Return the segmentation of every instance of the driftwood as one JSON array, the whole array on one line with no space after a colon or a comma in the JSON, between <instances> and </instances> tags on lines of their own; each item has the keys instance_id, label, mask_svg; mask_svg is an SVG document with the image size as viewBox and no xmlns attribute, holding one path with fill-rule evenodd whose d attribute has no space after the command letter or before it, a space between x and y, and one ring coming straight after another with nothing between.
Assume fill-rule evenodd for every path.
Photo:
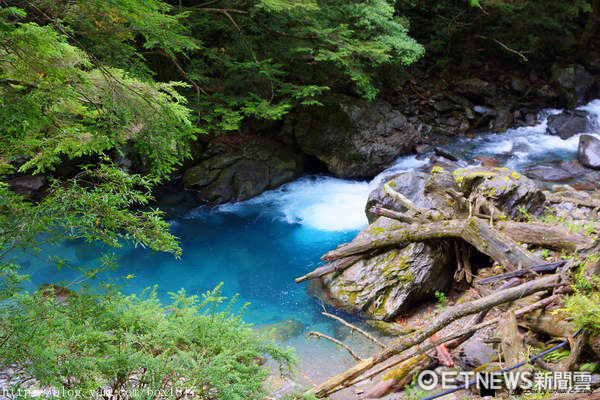
<instances>
[{"instance_id":1,"label":"driftwood","mask_svg":"<svg viewBox=\"0 0 600 400\"><path fill-rule=\"evenodd\" d=\"M347 322L343 319L335 315L326 312L322 312L322 315L336 320L345 326L351 329L351 331L355 331L363 336L380 347L385 349L385 345L368 333L361 329Z\"/></svg>"},{"instance_id":2,"label":"driftwood","mask_svg":"<svg viewBox=\"0 0 600 400\"><path fill-rule=\"evenodd\" d=\"M522 321L522 325L535 332L542 333L556 337L560 337L567 338L576 330L576 326L570 322L566 321L562 318L560 316L554 315L550 312L544 312L537 315L531 315Z\"/></svg>"},{"instance_id":3,"label":"driftwood","mask_svg":"<svg viewBox=\"0 0 600 400\"><path fill-rule=\"evenodd\" d=\"M516 241L531 244L537 245L557 250L566 250L571 252L591 247L595 242L589 237L579 232L573 232L566 228L556 224L552 225L543 223L526 223L510 221L499 221L496 225L499 230Z\"/></svg>"},{"instance_id":4,"label":"driftwood","mask_svg":"<svg viewBox=\"0 0 600 400\"><path fill-rule=\"evenodd\" d=\"M307 280L315 279L332 272L336 272L341 271L349 267L366 256L363 254L358 254L336 260L330 263L323 266L317 268L311 272L301 277L295 279L295 283L300 283Z\"/></svg>"},{"instance_id":5,"label":"driftwood","mask_svg":"<svg viewBox=\"0 0 600 400\"><path fill-rule=\"evenodd\" d=\"M354 385L371 378L407 360L431 350L436 347L445 343L452 342L448 347L455 347L475 332L486 327L491 326L504 321L500 318L496 318L484 322L472 324L468 327L458 332L451 334L424 346L421 346L409 354L401 357L393 362L385 365L375 370L369 371L369 374L351 382L345 384L331 392L332 393ZM561 296L553 295L530 305L523 307L515 312L516 317L521 317L536 310L547 306L558 300Z\"/></svg>"},{"instance_id":6,"label":"driftwood","mask_svg":"<svg viewBox=\"0 0 600 400\"><path fill-rule=\"evenodd\" d=\"M375 385L365 392L363 396L366 398L379 398L385 396L390 393L401 389L406 385L410 383L413 377L422 371L428 369L432 364L432 359L425 354L421 354L405 361L386 374L379 383Z\"/></svg>"},{"instance_id":7,"label":"driftwood","mask_svg":"<svg viewBox=\"0 0 600 400\"><path fill-rule=\"evenodd\" d=\"M517 364L524 358L525 352L525 347L523 342L523 338L519 332L516 315L513 310L509 310L500 317L503 321L499 329L501 340L501 348L504 360L505 367Z\"/></svg>"},{"instance_id":8,"label":"driftwood","mask_svg":"<svg viewBox=\"0 0 600 400\"><path fill-rule=\"evenodd\" d=\"M494 282L498 280L517 277L520 277L532 272L545 272L554 271L567 263L564 260L559 262L539 265L534 266L530 268L526 268L494 276L481 280L476 281L476 283L481 284L488 284Z\"/></svg>"},{"instance_id":9,"label":"driftwood","mask_svg":"<svg viewBox=\"0 0 600 400\"><path fill-rule=\"evenodd\" d=\"M510 238L518 242L531 244L558 250L576 251L582 249L588 248L594 244L594 241L589 237L579 232L574 232L562 226L543 223L533 222L497 221L495 226ZM398 220L407 223L419 222L403 213L388 209L374 206L369 210L374 214ZM484 219L488 219L491 217L476 212L474 216Z\"/></svg>"},{"instance_id":10,"label":"driftwood","mask_svg":"<svg viewBox=\"0 0 600 400\"><path fill-rule=\"evenodd\" d=\"M376 365L389 359L407 349L422 342L452 322L465 316L477 313L486 309L527 296L539 291L544 290L557 282L558 276L547 276L537 280L528 282L518 286L500 291L468 303L461 304L445 309L437 319L411 334L404 337L377 354L361 361L353 367L313 388L309 389L308 393L314 394L318 397L325 397L339 386L356 378L369 370Z\"/></svg>"},{"instance_id":11,"label":"driftwood","mask_svg":"<svg viewBox=\"0 0 600 400\"><path fill-rule=\"evenodd\" d=\"M325 254L322 259L328 261L332 261L371 250L384 248L392 246L404 247L413 242L444 238L461 238L483 253L488 255L500 264L515 269L542 264L543 260L524 249L520 245L510 238L494 228L489 226L487 222L481 219L474 217L469 219L462 219L439 221L423 224L411 224L391 232L386 232L369 239L356 239Z\"/></svg>"},{"instance_id":12,"label":"driftwood","mask_svg":"<svg viewBox=\"0 0 600 400\"><path fill-rule=\"evenodd\" d=\"M440 216L439 213L429 210L423 208L417 205L402 194L396 191L390 186L390 181L383 186L383 191L398 203L407 209L409 213L413 214L413 218L423 222L427 220L432 220L439 219Z\"/></svg>"},{"instance_id":13,"label":"driftwood","mask_svg":"<svg viewBox=\"0 0 600 400\"><path fill-rule=\"evenodd\" d=\"M322 338L326 339L332 342L348 351L349 354L357 361L362 361L362 358L356 354L356 352L350 348L350 347L338 340L322 333L314 331L311 331L307 333L306 337L309 338L311 337Z\"/></svg>"},{"instance_id":14,"label":"driftwood","mask_svg":"<svg viewBox=\"0 0 600 400\"><path fill-rule=\"evenodd\" d=\"M423 221L423 218L417 219L405 214L379 207L373 207L371 211L406 223L402 228L391 232L384 232L372 238L356 239L349 243L344 244L322 256L322 259L331 263L320 267L305 275L296 279L297 283L323 276L329 273L343 271L365 256L365 252L393 246L404 247L413 242L435 239L448 238L462 239L483 253L488 255L497 262L511 270L519 270L543 264L543 260L522 248L517 242L521 242L560 250L575 251L592 248L595 242L590 238L578 232L572 232L563 227L541 223L525 223L509 221L499 221L493 227L482 218L477 217L420 223L414 221ZM458 264L462 267L457 272L457 278L469 277L469 258L464 256ZM422 208L417 208L413 214L423 217Z\"/></svg>"}]
</instances>

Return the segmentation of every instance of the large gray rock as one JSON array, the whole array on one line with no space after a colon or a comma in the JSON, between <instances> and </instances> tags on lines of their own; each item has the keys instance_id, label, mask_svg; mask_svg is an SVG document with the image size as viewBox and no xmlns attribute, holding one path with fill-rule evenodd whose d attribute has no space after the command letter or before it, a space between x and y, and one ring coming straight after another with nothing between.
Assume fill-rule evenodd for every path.
<instances>
[{"instance_id":1,"label":"large gray rock","mask_svg":"<svg viewBox=\"0 0 600 400\"><path fill-rule=\"evenodd\" d=\"M522 209L528 213L536 215L543 213L547 204L545 196L536 183L536 182L516 172L503 168L475 167L457 169L453 174L460 186L462 191L467 197L475 190L492 201L496 207L508 215L513 218L520 215Z\"/></svg>"},{"instance_id":2,"label":"large gray rock","mask_svg":"<svg viewBox=\"0 0 600 400\"><path fill-rule=\"evenodd\" d=\"M590 135L581 135L579 141L578 154L578 158L581 164L587 167L595 169L600 169L600 140Z\"/></svg>"},{"instance_id":3,"label":"large gray rock","mask_svg":"<svg viewBox=\"0 0 600 400\"><path fill-rule=\"evenodd\" d=\"M280 143L265 138L257 137L224 152L220 149L212 149L213 155L199 164L185 171L183 181L186 189L198 191L199 200L214 204L218 204L233 201L243 201L255 196L267 190L275 188L300 176L304 169L305 161L304 156L294 152Z\"/></svg>"},{"instance_id":4,"label":"large gray rock","mask_svg":"<svg viewBox=\"0 0 600 400\"><path fill-rule=\"evenodd\" d=\"M484 81L478 78L469 78L461 81L457 83L457 88L459 93L463 94L473 100L481 100L495 96L497 92L495 85L492 83Z\"/></svg>"},{"instance_id":5,"label":"large gray rock","mask_svg":"<svg viewBox=\"0 0 600 400\"><path fill-rule=\"evenodd\" d=\"M13 191L26 197L30 197L36 194L44 185L46 181L45 176L41 175L23 175L12 179L7 182L9 186Z\"/></svg>"},{"instance_id":6,"label":"large gray rock","mask_svg":"<svg viewBox=\"0 0 600 400\"><path fill-rule=\"evenodd\" d=\"M564 67L554 67L552 75L552 84L559 90L564 107L572 107L584 103L595 96L597 90L595 77L584 69L582 65L571 65Z\"/></svg>"},{"instance_id":7,"label":"large gray rock","mask_svg":"<svg viewBox=\"0 0 600 400\"><path fill-rule=\"evenodd\" d=\"M369 258L359 261L338 275L328 275L322 278L328 301L347 312L364 313L377 320L390 320L412 304L439 291L446 290L451 279L452 271L450 267L452 251L448 241L437 241L433 243L414 243L404 248L390 250ZM357 238L367 238L387 230L394 230L399 222L381 216L377 221L365 228L358 234Z\"/></svg>"},{"instance_id":8,"label":"large gray rock","mask_svg":"<svg viewBox=\"0 0 600 400\"><path fill-rule=\"evenodd\" d=\"M454 359L461 368L463 370L469 370L490 364L498 357L497 352L493 346L484 342L485 339L490 336L490 329L484 329L477 332L470 338L461 344L454 352Z\"/></svg>"},{"instance_id":9,"label":"large gray rock","mask_svg":"<svg viewBox=\"0 0 600 400\"><path fill-rule=\"evenodd\" d=\"M396 202L383 191L383 185L388 182L397 191L403 194L412 201L423 208L430 208L430 201L423 195L424 189L429 176L429 173L414 171L407 171L392 175L386 176L377 187L370 194L365 208L365 212L370 223L374 222L378 217L370 212L371 207L376 206L385 208L400 212L407 210Z\"/></svg>"},{"instance_id":10,"label":"large gray rock","mask_svg":"<svg viewBox=\"0 0 600 400\"><path fill-rule=\"evenodd\" d=\"M551 182L559 182L566 181L572 179L576 177L575 171L571 171L560 163L554 163L552 164L540 164L529 167L524 170L525 174L530 178L542 181Z\"/></svg>"},{"instance_id":11,"label":"large gray rock","mask_svg":"<svg viewBox=\"0 0 600 400\"><path fill-rule=\"evenodd\" d=\"M563 139L567 139L577 134L588 132L591 130L591 125L586 112L578 110L572 111L567 110L559 114L549 116L548 118L547 133L560 136Z\"/></svg>"},{"instance_id":12,"label":"large gray rock","mask_svg":"<svg viewBox=\"0 0 600 400\"><path fill-rule=\"evenodd\" d=\"M412 304L424 298L432 296L437 291L446 290L453 271L451 267L453 252L449 242L445 240L412 243L404 248L390 249L357 262L337 275L326 275L322 280L327 300L348 312L365 313L376 320L388 320L393 318ZM367 215L372 223L357 235L356 240L366 239L373 240L376 235L401 228L402 224L395 220L384 217L377 218L368 211L372 205L382 206L398 211L406 211L387 197L382 189L384 182L388 182L395 190L402 193L415 203L424 208L431 208L440 210L449 208L449 203L455 201L440 194L440 188L452 187L458 191L458 186L449 172L439 169L430 174L414 171L404 172L384 178L379 187L372 192L367 203Z\"/></svg>"},{"instance_id":13,"label":"large gray rock","mask_svg":"<svg viewBox=\"0 0 600 400\"><path fill-rule=\"evenodd\" d=\"M302 151L315 157L324 162L331 173L341 178L370 178L382 171L401 155L412 153L418 133L414 127L400 112L393 110L390 104L381 100L369 102L349 97L340 97L336 103L326 104L322 107L301 110L286 119L284 131L293 135Z\"/></svg>"}]
</instances>

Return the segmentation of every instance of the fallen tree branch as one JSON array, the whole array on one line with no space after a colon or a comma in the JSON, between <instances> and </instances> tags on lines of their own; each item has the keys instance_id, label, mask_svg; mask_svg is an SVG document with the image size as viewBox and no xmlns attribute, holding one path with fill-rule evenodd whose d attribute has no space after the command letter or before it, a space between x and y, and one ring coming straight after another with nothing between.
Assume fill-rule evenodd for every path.
<instances>
[{"instance_id":1,"label":"fallen tree branch","mask_svg":"<svg viewBox=\"0 0 600 400\"><path fill-rule=\"evenodd\" d=\"M468 337L477 331L484 328L501 322L501 318L493 318L495 319L472 325L456 333L444 337L434 342L421 347L409 354L402 357L371 372L367 375L359 379L346 384L339 388L331 392L331 394L374 377L388 369L393 367L411 358L429 351L442 344L462 338ZM516 311L515 315L519 317L548 305L559 299L560 295L553 295ZM452 343L451 347L457 346L461 341Z\"/></svg>"},{"instance_id":2,"label":"fallen tree branch","mask_svg":"<svg viewBox=\"0 0 600 400\"><path fill-rule=\"evenodd\" d=\"M336 272L341 271L349 267L366 256L363 254L359 254L336 260L331 263L325 265L317 268L311 272L300 277L295 279L295 283L300 283L307 280L315 279L332 272Z\"/></svg>"},{"instance_id":3,"label":"fallen tree branch","mask_svg":"<svg viewBox=\"0 0 600 400\"><path fill-rule=\"evenodd\" d=\"M306 337L308 338L312 337L323 338L328 340L343 348L348 351L349 354L357 361L362 361L362 358L357 355L350 347L338 340L327 335L318 332L312 331L310 331L307 335Z\"/></svg>"},{"instance_id":4,"label":"fallen tree branch","mask_svg":"<svg viewBox=\"0 0 600 400\"><path fill-rule=\"evenodd\" d=\"M433 220L437 218L437 215L426 209L420 207L413 202L401 193L393 189L390 184L392 182L389 182L383 185L383 191L394 200L414 214L416 218L422 221L429 219Z\"/></svg>"},{"instance_id":5,"label":"fallen tree branch","mask_svg":"<svg viewBox=\"0 0 600 400\"><path fill-rule=\"evenodd\" d=\"M516 241L551 248L559 251L564 249L571 252L591 247L594 242L591 238L581 233L572 231L566 228L556 224L534 223L526 223L510 221L501 221L496 224L497 228Z\"/></svg>"},{"instance_id":6,"label":"fallen tree branch","mask_svg":"<svg viewBox=\"0 0 600 400\"><path fill-rule=\"evenodd\" d=\"M401 222L410 223L419 222L415 218L406 214L396 211L381 207L373 206L368 210L373 214L380 216L383 216L397 220Z\"/></svg>"},{"instance_id":7,"label":"fallen tree branch","mask_svg":"<svg viewBox=\"0 0 600 400\"><path fill-rule=\"evenodd\" d=\"M367 338L369 340L382 348L385 348L385 345L368 333L361 329L347 322L343 319L342 318L332 314L326 312L322 312L322 315L336 320L353 331L355 331L360 334Z\"/></svg>"},{"instance_id":8,"label":"fallen tree branch","mask_svg":"<svg viewBox=\"0 0 600 400\"><path fill-rule=\"evenodd\" d=\"M556 275L551 275L515 287L506 289L468 303L461 304L445 309L438 318L412 334L408 335L374 356L362 360L353 367L342 373L329 379L315 388L311 388L308 392L314 394L318 397L326 397L339 386L356 378L378 364L385 361L407 349L422 342L452 322L465 316L477 313L504 303L513 301L543 290L552 285L560 278Z\"/></svg>"},{"instance_id":9,"label":"fallen tree branch","mask_svg":"<svg viewBox=\"0 0 600 400\"><path fill-rule=\"evenodd\" d=\"M477 281L478 284L487 284L498 280L517 277L523 276L531 272L542 272L553 271L567 263L563 260L555 263L544 264L531 267L502 274L501 274L481 280Z\"/></svg>"},{"instance_id":10,"label":"fallen tree branch","mask_svg":"<svg viewBox=\"0 0 600 400\"><path fill-rule=\"evenodd\" d=\"M509 268L516 269L542 264L544 260L524 249L512 239L489 225L484 220L476 218L439 221L423 224L411 224L391 232L384 232L372 238L356 239L325 254L322 259L328 261L333 261L337 259L365 252L369 250L393 246L404 247L411 243L430 239L453 238L461 238L473 246L479 251L492 257L496 262Z\"/></svg>"}]
</instances>

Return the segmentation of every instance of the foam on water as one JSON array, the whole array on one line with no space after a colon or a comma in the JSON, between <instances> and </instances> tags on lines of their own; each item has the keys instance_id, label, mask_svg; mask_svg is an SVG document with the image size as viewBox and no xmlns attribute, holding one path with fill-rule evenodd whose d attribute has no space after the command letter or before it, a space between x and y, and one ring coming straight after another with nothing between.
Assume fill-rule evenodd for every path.
<instances>
[{"instance_id":1,"label":"foam on water","mask_svg":"<svg viewBox=\"0 0 600 400\"><path fill-rule=\"evenodd\" d=\"M246 202L229 204L218 207L219 212L232 213L239 215L245 215L256 213L278 219L291 224L299 224L323 231L345 231L359 229L367 223L364 213L364 205L369 193L369 184L365 182L350 181L322 176L308 176L283 186L277 189L266 192L259 196Z\"/></svg>"}]
</instances>

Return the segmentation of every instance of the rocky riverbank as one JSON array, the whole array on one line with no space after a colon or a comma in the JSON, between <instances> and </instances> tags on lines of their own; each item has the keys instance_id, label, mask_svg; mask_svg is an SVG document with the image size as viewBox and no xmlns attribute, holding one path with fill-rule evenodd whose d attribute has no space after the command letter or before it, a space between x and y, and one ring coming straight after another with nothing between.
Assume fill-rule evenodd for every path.
<instances>
[{"instance_id":1,"label":"rocky riverbank","mask_svg":"<svg viewBox=\"0 0 600 400\"><path fill-rule=\"evenodd\" d=\"M182 179L186 190L195 191L200 203L213 205L233 201L242 201L297 178L305 172L324 172L340 178L370 179L388 167L401 155L431 152L436 144L450 142L458 138L494 132L503 132L509 127L536 125L538 110L545 108L566 108L564 112L550 117L547 131L564 139L591 129L586 111L572 109L598 96L600 71L586 70L581 64L554 68L548 76L542 77L535 73L496 71L492 65L482 69L474 76L452 82L431 78L415 66L412 74L407 72L391 77L380 99L372 102L340 95L326 99L323 106L303 107L296 109L282 120L266 124L256 121L247 123L243 132L208 138L198 144L194 156L176 178ZM553 172L549 174L537 169L534 173L551 181L564 180L575 173Z\"/></svg>"},{"instance_id":2,"label":"rocky riverbank","mask_svg":"<svg viewBox=\"0 0 600 400\"><path fill-rule=\"evenodd\" d=\"M366 398L378 398L403 388L418 371L439 367L443 369L488 371L522 361L525 346L543 348L549 337L570 337L578 328L560 309L565 296L573 293L572 285L580 285L583 279L594 287L599 272L598 247L600 192L579 191L568 185L556 185L551 190L543 189L533 180L505 168L473 167L456 169L453 173L435 166L430 173L410 171L390 177L371 193L366 209L370 223L353 240L330 251L321 258L329 263L302 277L299 281L310 279L320 288L320 299L339 308L375 320L371 325L400 339L370 358L359 360L355 367L323 383L312 391L319 396L324 396L398 354L403 355L381 379L363 388ZM540 367L552 371L566 371L597 360L597 335L589 331L571 344L571 356L544 362ZM437 352L429 353L414 347L431 335ZM453 345L438 345L441 335L453 339ZM430 304L436 295L438 303L435 308L423 308L423 304ZM489 337L499 337L498 345L490 344ZM508 321L493 328L498 318ZM463 336L455 332L471 329ZM570 309L571 314L586 311ZM451 293L450 299L439 293ZM466 317L477 313L477 318Z\"/></svg>"}]
</instances>

